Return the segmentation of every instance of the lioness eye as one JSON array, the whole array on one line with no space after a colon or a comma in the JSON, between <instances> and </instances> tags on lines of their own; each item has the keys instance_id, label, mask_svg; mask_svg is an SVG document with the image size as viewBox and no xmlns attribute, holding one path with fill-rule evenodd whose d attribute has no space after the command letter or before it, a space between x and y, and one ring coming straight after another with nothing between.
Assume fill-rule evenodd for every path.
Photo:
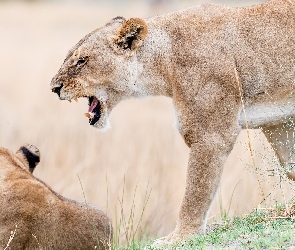
<instances>
[{"instance_id":1,"label":"lioness eye","mask_svg":"<svg viewBox=\"0 0 295 250\"><path fill-rule=\"evenodd\" d=\"M87 62L88 58L89 57L82 57L84 58L80 58L77 62L76 65L79 66L83 65Z\"/></svg>"}]
</instances>

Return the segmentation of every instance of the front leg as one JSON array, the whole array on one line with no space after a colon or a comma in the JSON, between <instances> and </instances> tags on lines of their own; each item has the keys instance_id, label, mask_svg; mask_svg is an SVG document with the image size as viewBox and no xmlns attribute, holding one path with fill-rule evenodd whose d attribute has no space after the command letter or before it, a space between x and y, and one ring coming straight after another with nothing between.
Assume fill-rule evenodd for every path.
<instances>
[{"instance_id":1,"label":"front leg","mask_svg":"<svg viewBox=\"0 0 295 250\"><path fill-rule=\"evenodd\" d=\"M171 245L175 243L180 242L196 234L204 233L206 228L206 222L209 210L214 198L221 179L222 171L228 156L232 149L239 130L237 125L234 130L233 127L225 133L220 134L209 132L200 139L201 143L195 143L191 145L191 149L188 166L187 174L186 187L179 215L179 220L175 229L172 233L165 238L157 240L152 246L161 248L160 247L164 245ZM226 133L227 137L223 137Z\"/></svg>"},{"instance_id":2,"label":"front leg","mask_svg":"<svg viewBox=\"0 0 295 250\"><path fill-rule=\"evenodd\" d=\"M179 129L186 143L191 149L187 172L185 193L183 198L178 221L176 228L164 241L159 241L154 245L172 244L188 238L193 235L199 234L205 232L207 216L221 179L222 171L228 156L232 149L239 133L241 129L238 124L238 119L241 105L238 96L234 92L224 91L223 86L213 85L211 82L210 87L216 91L207 91L206 86L202 87L204 91L200 90L195 99L198 106L194 108L192 113L192 107L186 112L182 108L179 118ZM179 105L181 108L185 105Z\"/></svg>"},{"instance_id":3,"label":"front leg","mask_svg":"<svg viewBox=\"0 0 295 250\"><path fill-rule=\"evenodd\" d=\"M196 143L192 145L190 155L187 174L186 188L182 203L177 226L173 234L167 240L171 243L177 242L196 234L204 233L205 232L208 213L214 198L221 179L223 167L225 164L227 158L232 149L236 138L237 132L235 129L226 140L219 135L214 133L210 135L210 140L207 136L205 143Z\"/></svg>"}]
</instances>

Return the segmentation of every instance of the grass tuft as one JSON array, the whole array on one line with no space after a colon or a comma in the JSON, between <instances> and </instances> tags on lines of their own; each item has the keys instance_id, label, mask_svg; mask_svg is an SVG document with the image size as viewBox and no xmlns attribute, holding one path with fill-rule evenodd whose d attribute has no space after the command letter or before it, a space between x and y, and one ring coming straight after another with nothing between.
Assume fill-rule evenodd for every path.
<instances>
[{"instance_id":1,"label":"grass tuft","mask_svg":"<svg viewBox=\"0 0 295 250\"><path fill-rule=\"evenodd\" d=\"M286 204L277 203L273 208L258 208L249 214L244 216L234 217L228 217L218 222L211 224L208 228L207 233L203 235L199 235L188 240L182 244L160 248L164 250L205 249L286 249L295 247L295 201L293 200ZM136 250L145 249L152 250L156 249L151 246L151 242L145 241L147 242L134 242L124 249L131 250ZM113 248L116 249L123 249L121 248Z\"/></svg>"}]
</instances>

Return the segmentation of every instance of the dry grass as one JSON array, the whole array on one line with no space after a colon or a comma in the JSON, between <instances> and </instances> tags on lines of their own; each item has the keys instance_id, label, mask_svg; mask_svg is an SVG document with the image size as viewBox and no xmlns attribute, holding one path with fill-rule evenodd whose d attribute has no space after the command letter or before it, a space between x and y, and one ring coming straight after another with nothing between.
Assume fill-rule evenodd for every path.
<instances>
[{"instance_id":1,"label":"dry grass","mask_svg":"<svg viewBox=\"0 0 295 250\"><path fill-rule=\"evenodd\" d=\"M50 92L49 83L61 64L67 52L82 36L105 23L116 15L146 17L152 15L152 10L133 2L127 6L123 5L109 6L102 3L87 5L51 4L37 4L5 3L0 5L0 28L1 32L0 47L1 60L0 101L0 138L1 146L15 150L22 144L27 142L36 144L41 149L41 164L34 173L64 196L79 200L84 200L78 176L81 180L87 201L98 205L108 212L114 225L123 219L132 218L132 224L136 227L140 220L140 228L136 232L143 230L145 235L160 236L168 234L175 226L184 189L186 168L189 151L174 126L174 113L171 100L163 97L124 101L113 112L111 118L112 130L102 134L89 126L83 114L87 107L86 100L71 104L59 101L56 96ZM241 214L250 211L262 202L255 172L251 166L251 156L247 147L247 134L242 132L234 149L227 162L219 191L211 210L211 221L219 216L222 209L231 214ZM277 167L265 138L257 130L250 133L258 173L265 174L259 177L267 198L266 203L273 199L282 200L282 190L279 186L279 179L277 175L273 177L267 176ZM164 12L194 4L191 2L183 2L156 11ZM287 200L292 196L291 186L285 180L282 189ZM127 238L122 234L127 229L123 227L120 234L123 239ZM147 194L151 195L145 207Z\"/></svg>"}]
</instances>

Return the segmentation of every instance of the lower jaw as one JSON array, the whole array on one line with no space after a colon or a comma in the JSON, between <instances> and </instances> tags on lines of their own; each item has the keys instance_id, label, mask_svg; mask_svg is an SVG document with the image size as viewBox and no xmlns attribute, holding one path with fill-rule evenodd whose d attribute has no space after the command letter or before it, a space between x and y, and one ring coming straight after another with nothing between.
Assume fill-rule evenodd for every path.
<instances>
[{"instance_id":1,"label":"lower jaw","mask_svg":"<svg viewBox=\"0 0 295 250\"><path fill-rule=\"evenodd\" d=\"M93 125L90 126L95 127L93 128L97 129L101 132L105 132L108 131L111 127L108 119L106 118L105 120L104 117L101 117L98 122L97 122Z\"/></svg>"},{"instance_id":2,"label":"lower jaw","mask_svg":"<svg viewBox=\"0 0 295 250\"><path fill-rule=\"evenodd\" d=\"M93 126L94 125L99 122L100 118L99 116L98 119L95 115L94 118L89 119L89 124Z\"/></svg>"}]
</instances>

